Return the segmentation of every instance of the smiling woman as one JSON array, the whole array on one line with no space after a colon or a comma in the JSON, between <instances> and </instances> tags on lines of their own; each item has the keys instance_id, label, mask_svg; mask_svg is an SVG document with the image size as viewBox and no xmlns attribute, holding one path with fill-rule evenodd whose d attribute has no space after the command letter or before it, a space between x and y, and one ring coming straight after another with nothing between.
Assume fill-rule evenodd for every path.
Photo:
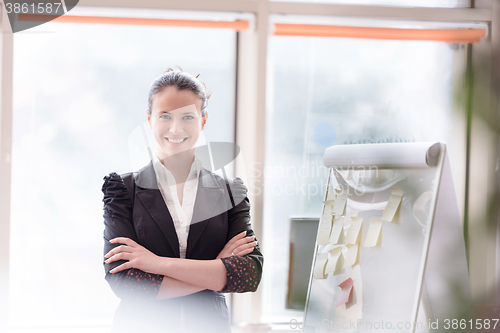
<instances>
[{"instance_id":1,"label":"smiling woman","mask_svg":"<svg viewBox=\"0 0 500 333\"><path fill-rule=\"evenodd\" d=\"M156 100L155 106L148 119L149 125L153 132L156 141L161 149L158 153L160 159L164 159L168 156L172 156L186 150L187 147L193 147L198 140L201 130L204 129L208 114L201 116L197 109L202 108L196 105L201 104L200 100L190 91L179 91L174 87L167 87ZM188 106L178 106L183 104Z\"/></svg>"},{"instance_id":2,"label":"smiling woman","mask_svg":"<svg viewBox=\"0 0 500 333\"><path fill-rule=\"evenodd\" d=\"M113 172L104 178L104 246L106 279L117 296L122 300L114 318L113 331L117 332L146 330L150 332L172 330L177 332L231 332L229 314L223 293L256 291L262 275L263 257L251 226L249 213L250 205L246 195L247 189L240 179L227 180L202 167L201 160L197 158L194 147L207 122L207 99L204 86L195 76L170 69L153 82L149 93L147 119L158 147L150 163L137 172L120 175Z\"/></svg>"}]
</instances>

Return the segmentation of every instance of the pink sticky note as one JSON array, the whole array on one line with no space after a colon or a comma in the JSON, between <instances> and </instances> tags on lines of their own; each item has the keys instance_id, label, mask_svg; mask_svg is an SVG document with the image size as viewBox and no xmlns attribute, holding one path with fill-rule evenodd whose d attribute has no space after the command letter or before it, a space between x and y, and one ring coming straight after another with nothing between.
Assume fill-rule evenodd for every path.
<instances>
[{"instance_id":1,"label":"pink sticky note","mask_svg":"<svg viewBox=\"0 0 500 333\"><path fill-rule=\"evenodd\" d=\"M353 282L352 278L348 278L348 279L341 283L339 286L342 290L341 294L338 299L336 306L337 307L348 302L350 298L352 291L353 286Z\"/></svg>"}]
</instances>

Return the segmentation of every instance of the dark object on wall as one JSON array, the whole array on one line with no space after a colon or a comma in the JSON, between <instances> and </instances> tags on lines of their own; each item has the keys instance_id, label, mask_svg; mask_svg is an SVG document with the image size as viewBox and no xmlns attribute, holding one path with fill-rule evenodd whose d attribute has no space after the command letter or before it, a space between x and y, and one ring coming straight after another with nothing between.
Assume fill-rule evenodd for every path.
<instances>
[{"instance_id":1,"label":"dark object on wall","mask_svg":"<svg viewBox=\"0 0 500 333\"><path fill-rule=\"evenodd\" d=\"M288 276L288 290L285 305L287 309L304 310L306 299L315 247L319 218L291 218L290 235L289 275Z\"/></svg>"}]
</instances>

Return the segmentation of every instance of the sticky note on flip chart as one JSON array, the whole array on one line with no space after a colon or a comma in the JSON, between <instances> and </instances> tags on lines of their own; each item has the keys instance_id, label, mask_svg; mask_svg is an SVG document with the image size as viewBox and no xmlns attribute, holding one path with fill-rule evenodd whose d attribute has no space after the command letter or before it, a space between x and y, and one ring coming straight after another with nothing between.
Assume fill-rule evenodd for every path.
<instances>
[{"instance_id":1,"label":"sticky note on flip chart","mask_svg":"<svg viewBox=\"0 0 500 333\"><path fill-rule=\"evenodd\" d=\"M343 267L344 269L348 267L352 266L356 263L358 251L358 244L346 244L347 251L346 252L344 256L344 263Z\"/></svg>"},{"instance_id":2,"label":"sticky note on flip chart","mask_svg":"<svg viewBox=\"0 0 500 333\"><path fill-rule=\"evenodd\" d=\"M342 283L338 285L341 289L341 293L337 301L336 306L337 307L341 305L346 304L350 300L352 292L353 286L353 282L352 278L349 278Z\"/></svg>"},{"instance_id":3,"label":"sticky note on flip chart","mask_svg":"<svg viewBox=\"0 0 500 333\"><path fill-rule=\"evenodd\" d=\"M332 244L337 244L339 240L340 235L343 229L344 219L345 218L337 218L333 220L333 226L330 237L329 242Z\"/></svg>"},{"instance_id":4,"label":"sticky note on flip chart","mask_svg":"<svg viewBox=\"0 0 500 333\"><path fill-rule=\"evenodd\" d=\"M403 194L403 190L397 189L392 189L392 190L388 203L385 208L383 212L381 220L387 221L391 222L393 219L402 199Z\"/></svg>"},{"instance_id":5,"label":"sticky note on flip chart","mask_svg":"<svg viewBox=\"0 0 500 333\"><path fill-rule=\"evenodd\" d=\"M341 192L337 194L335 202L333 208L333 212L331 212L335 215L343 215L345 206L347 201L348 191L347 187L342 187Z\"/></svg>"},{"instance_id":6,"label":"sticky note on flip chart","mask_svg":"<svg viewBox=\"0 0 500 333\"><path fill-rule=\"evenodd\" d=\"M362 224L363 218L361 217L351 217L351 223L348 230L346 237L344 241L346 243L352 244L356 244Z\"/></svg>"},{"instance_id":7,"label":"sticky note on flip chart","mask_svg":"<svg viewBox=\"0 0 500 333\"><path fill-rule=\"evenodd\" d=\"M317 244L320 245L327 245L330 237L330 235L332 224L332 212L331 205L326 204L324 208L324 211L319 224L318 229Z\"/></svg>"},{"instance_id":8,"label":"sticky note on flip chart","mask_svg":"<svg viewBox=\"0 0 500 333\"><path fill-rule=\"evenodd\" d=\"M342 248L340 245L335 247L328 252L328 259L325 270L325 274L327 275L330 273L334 273L338 262L338 260L342 252Z\"/></svg>"},{"instance_id":9,"label":"sticky note on flip chart","mask_svg":"<svg viewBox=\"0 0 500 333\"><path fill-rule=\"evenodd\" d=\"M328 257L328 252L326 253L317 253L315 265L314 270L314 278L319 279L324 279L326 278L325 271L325 267Z\"/></svg>"},{"instance_id":10,"label":"sticky note on flip chart","mask_svg":"<svg viewBox=\"0 0 500 333\"><path fill-rule=\"evenodd\" d=\"M367 234L364 244L365 247L375 247L379 238L383 222L379 219L375 219L370 221L370 225Z\"/></svg>"}]
</instances>

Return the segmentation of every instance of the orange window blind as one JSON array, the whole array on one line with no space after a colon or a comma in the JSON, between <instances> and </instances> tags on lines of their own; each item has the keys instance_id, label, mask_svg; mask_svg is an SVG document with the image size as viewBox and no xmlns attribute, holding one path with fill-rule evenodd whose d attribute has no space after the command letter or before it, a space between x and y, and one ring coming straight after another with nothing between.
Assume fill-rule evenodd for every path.
<instances>
[{"instance_id":1,"label":"orange window blind","mask_svg":"<svg viewBox=\"0 0 500 333\"><path fill-rule=\"evenodd\" d=\"M392 40L410 40L437 41L451 43L474 43L479 41L486 36L486 30L481 28L453 29L419 29L397 28L365 27L325 25L275 23L273 35L284 36L334 37L353 38L379 39ZM237 31L249 30L249 22L244 20L226 21L162 19L144 18L105 17L95 16L74 16L68 15L56 16L32 14L19 14L18 21L46 21L67 23L96 24L112 24L158 26L196 27L201 28L218 28L233 29Z\"/></svg>"},{"instance_id":2,"label":"orange window blind","mask_svg":"<svg viewBox=\"0 0 500 333\"><path fill-rule=\"evenodd\" d=\"M394 40L415 40L436 41L452 43L470 43L479 42L481 38L485 37L486 33L485 29L404 29L396 28L362 27L344 26L322 25L290 24L286 24L276 23L275 28L274 35L289 36L305 36L328 37L360 38Z\"/></svg>"},{"instance_id":3,"label":"orange window blind","mask_svg":"<svg viewBox=\"0 0 500 333\"><path fill-rule=\"evenodd\" d=\"M249 26L248 21L241 20L229 21L192 20L157 19L151 18L135 18L113 17L87 16L74 16L68 15L56 16L33 14L19 14L19 21L46 21L66 23L97 24L109 24L132 25L155 26L168 26L187 27L210 28L218 28L233 29L237 31L247 30Z\"/></svg>"}]
</instances>

